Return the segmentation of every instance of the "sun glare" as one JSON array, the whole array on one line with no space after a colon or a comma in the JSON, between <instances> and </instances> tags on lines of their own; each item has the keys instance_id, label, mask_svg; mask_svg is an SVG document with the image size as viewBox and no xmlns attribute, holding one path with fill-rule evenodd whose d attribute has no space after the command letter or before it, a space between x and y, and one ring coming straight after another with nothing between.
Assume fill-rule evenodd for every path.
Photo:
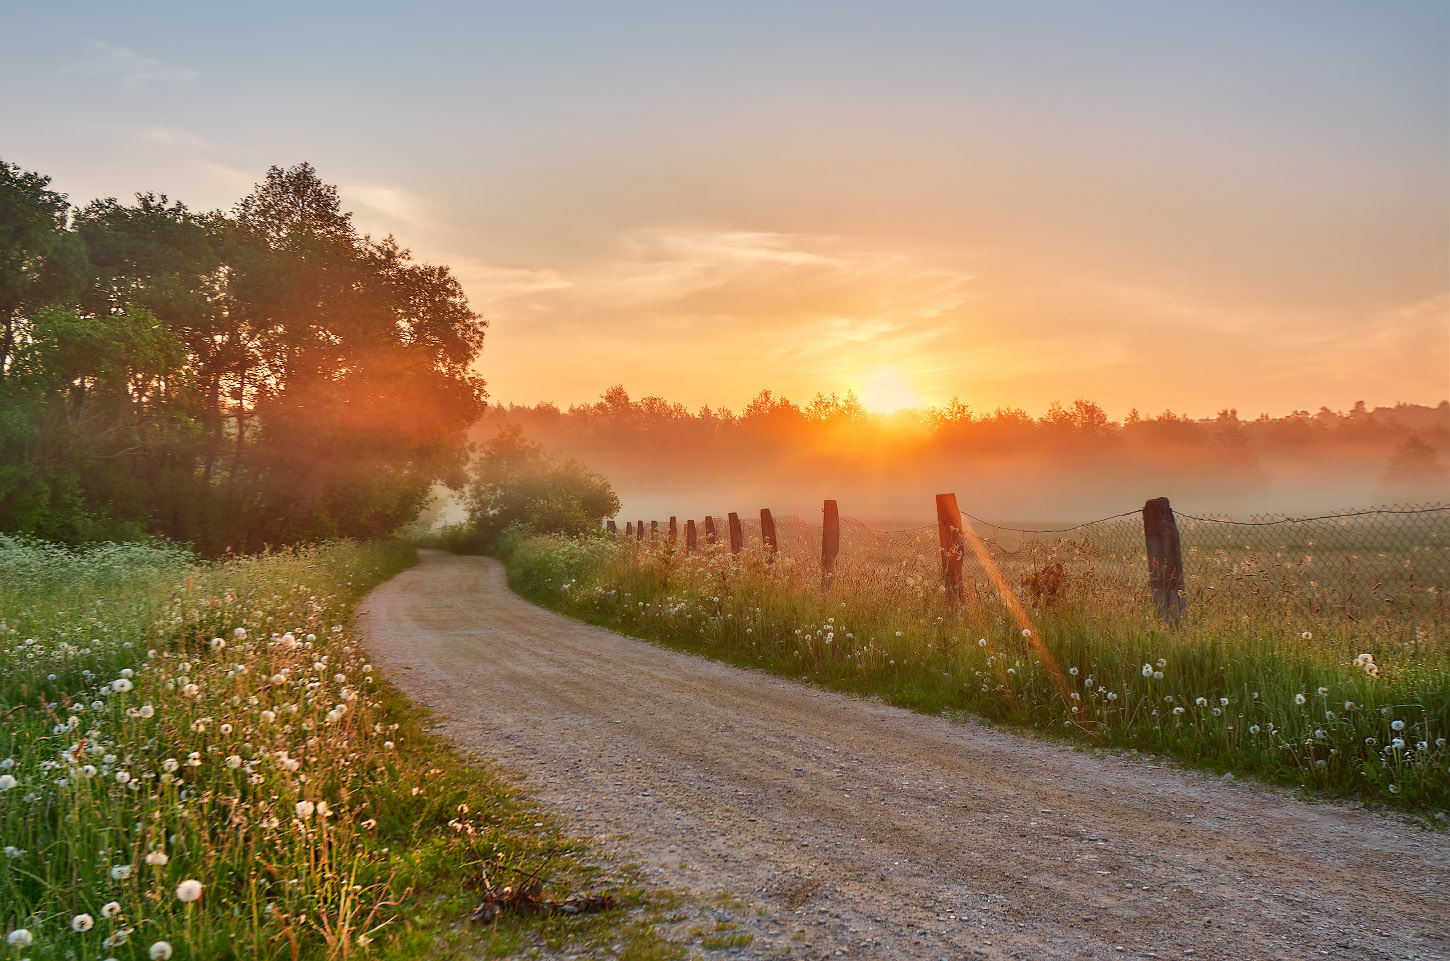
<instances>
[{"instance_id":1,"label":"sun glare","mask_svg":"<svg viewBox=\"0 0 1450 961\"><path fill-rule=\"evenodd\" d=\"M876 413L887 414L920 405L921 399L898 371L886 368L877 368L862 383L859 393L862 404L868 409Z\"/></svg>"}]
</instances>

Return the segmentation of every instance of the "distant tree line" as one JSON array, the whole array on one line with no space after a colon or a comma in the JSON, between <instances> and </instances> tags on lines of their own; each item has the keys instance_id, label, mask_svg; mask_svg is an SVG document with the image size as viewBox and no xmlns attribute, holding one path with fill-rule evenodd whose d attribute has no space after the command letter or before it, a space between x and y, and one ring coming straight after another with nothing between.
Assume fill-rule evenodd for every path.
<instances>
[{"instance_id":1,"label":"distant tree line","mask_svg":"<svg viewBox=\"0 0 1450 961\"><path fill-rule=\"evenodd\" d=\"M519 425L534 440L602 470L629 504L672 506L694 490L709 490L712 505L745 495L780 506L787 491L851 498L886 517L923 501L921 491L956 489L976 503L1019 517L1056 508L1055 517L1084 515L1164 491L1183 495L1185 502L1248 511L1399 501L1443 501L1450 492L1450 403L1371 408L1360 401L1347 411L1299 410L1277 417L1243 418L1231 407L1203 419L1167 411L1147 417L1136 411L1117 421L1091 400L1052 404L1040 417L1012 407L978 413L956 399L944 406L883 416L866 410L854 396L820 395L801 405L763 390L739 412L705 407L695 411L658 397L633 398L617 385L593 402L561 409L553 404L490 406L473 434L483 440L505 425Z\"/></svg>"},{"instance_id":2,"label":"distant tree line","mask_svg":"<svg viewBox=\"0 0 1450 961\"><path fill-rule=\"evenodd\" d=\"M211 553L339 536L368 537L388 532L414 517L437 481L460 482L466 459L466 431L487 407L483 381L471 371L486 329L447 267L418 263L393 240L360 235L331 187L308 164L272 169L230 212L196 212L162 194L143 193L130 204L107 198L76 208L41 175L0 160L0 529L67 542L160 535Z\"/></svg>"}]
</instances>

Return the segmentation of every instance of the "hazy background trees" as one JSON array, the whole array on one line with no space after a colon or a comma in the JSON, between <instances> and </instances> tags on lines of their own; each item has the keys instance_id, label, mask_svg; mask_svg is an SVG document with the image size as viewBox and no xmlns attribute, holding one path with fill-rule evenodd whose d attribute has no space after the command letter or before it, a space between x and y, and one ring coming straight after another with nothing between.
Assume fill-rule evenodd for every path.
<instances>
[{"instance_id":1,"label":"hazy background trees","mask_svg":"<svg viewBox=\"0 0 1450 961\"><path fill-rule=\"evenodd\" d=\"M309 164L275 168L230 212L197 213L163 195L141 194L129 205L108 197L75 209L39 174L0 162L0 527L65 541L157 534L195 545L203 551L242 550L326 536L374 536L414 518L436 481L462 482L467 428L486 407L483 381L471 370L486 329L448 268L418 263L390 237L380 241L356 232L336 193Z\"/></svg>"}]
</instances>

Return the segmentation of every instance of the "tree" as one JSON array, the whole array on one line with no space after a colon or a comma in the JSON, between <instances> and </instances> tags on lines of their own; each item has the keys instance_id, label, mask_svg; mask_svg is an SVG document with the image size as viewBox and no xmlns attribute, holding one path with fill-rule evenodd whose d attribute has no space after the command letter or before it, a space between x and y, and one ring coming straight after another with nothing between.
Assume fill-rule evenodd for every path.
<instances>
[{"instance_id":1,"label":"tree","mask_svg":"<svg viewBox=\"0 0 1450 961\"><path fill-rule=\"evenodd\" d=\"M22 310L37 305L37 295L42 292L43 268L48 258L63 238L69 206L66 196L47 189L51 179L38 173L22 171L20 167L0 160L0 325L0 377L7 376L21 334Z\"/></svg>"},{"instance_id":2,"label":"tree","mask_svg":"<svg viewBox=\"0 0 1450 961\"><path fill-rule=\"evenodd\" d=\"M1415 433L1411 433L1397 448L1388 461L1382 480L1384 486L1398 493L1414 493L1424 491L1432 491L1442 495L1450 478L1450 473L1437 450Z\"/></svg>"},{"instance_id":3,"label":"tree","mask_svg":"<svg viewBox=\"0 0 1450 961\"><path fill-rule=\"evenodd\" d=\"M483 546L492 547L510 528L539 533L582 534L597 530L601 520L618 512L621 503L606 479L574 459L560 460L525 438L521 425L505 423L494 438L483 445L466 495L470 523Z\"/></svg>"}]
</instances>

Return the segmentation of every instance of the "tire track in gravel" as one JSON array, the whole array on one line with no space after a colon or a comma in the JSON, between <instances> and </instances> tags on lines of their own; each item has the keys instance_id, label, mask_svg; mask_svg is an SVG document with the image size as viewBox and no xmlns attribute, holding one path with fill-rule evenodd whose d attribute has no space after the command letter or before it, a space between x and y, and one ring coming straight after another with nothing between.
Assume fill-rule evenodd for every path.
<instances>
[{"instance_id":1,"label":"tire track in gravel","mask_svg":"<svg viewBox=\"0 0 1450 961\"><path fill-rule=\"evenodd\" d=\"M755 938L742 956L913 958L1443 958L1450 957L1450 838L1396 818L1296 799L1284 793L1155 764L1151 759L1084 752L979 725L924 716L649 645L542 610L512 594L497 560L424 551L419 564L371 592L361 608L362 637L376 664L408 695L445 718L444 731L463 746L519 772L575 829L640 862L655 880L704 892L727 890L753 907L730 917Z\"/></svg>"}]
</instances>

